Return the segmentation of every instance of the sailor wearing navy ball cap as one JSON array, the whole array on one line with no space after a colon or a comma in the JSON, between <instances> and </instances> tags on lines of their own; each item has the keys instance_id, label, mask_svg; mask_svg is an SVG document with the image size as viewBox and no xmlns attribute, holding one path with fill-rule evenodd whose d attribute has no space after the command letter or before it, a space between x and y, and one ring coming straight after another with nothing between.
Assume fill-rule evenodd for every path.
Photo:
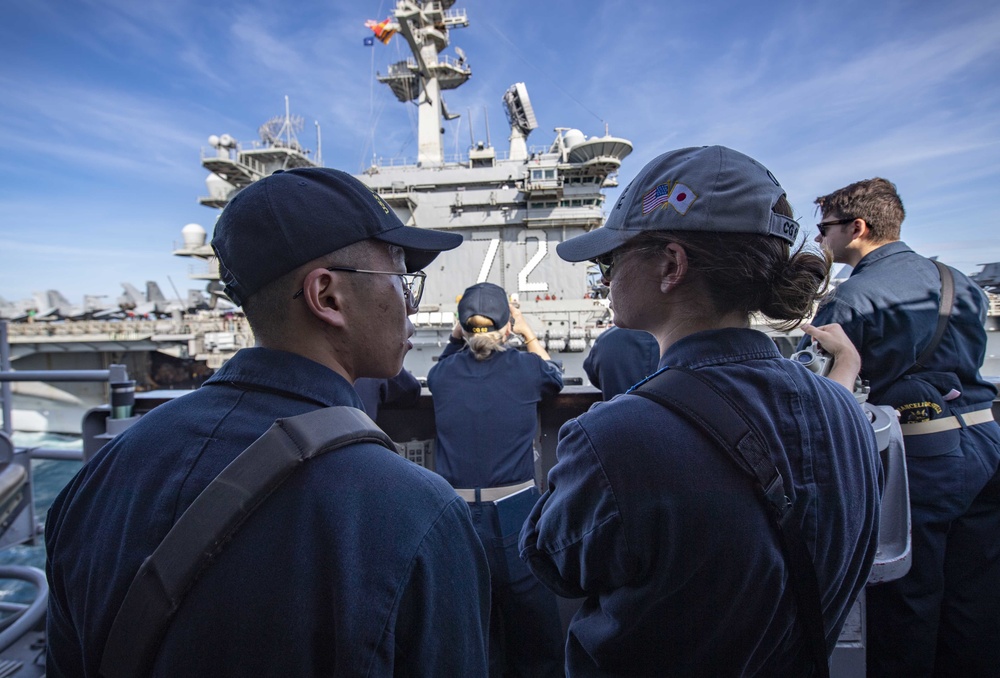
<instances>
[{"instance_id":1,"label":"sailor wearing navy ball cap","mask_svg":"<svg viewBox=\"0 0 1000 678\"><path fill-rule=\"evenodd\" d=\"M504 289L492 283L479 283L466 289L458 303L458 321L447 346L428 374L428 386L433 394L437 434L435 467L468 503L476 529L488 556L492 578L492 609L490 629L490 675L563 676L563 631L555 596L539 583L518 556L517 534L539 494L535 488L533 443L536 433L538 402L559 392L563 384L561 372L517 308L510 303ZM507 343L512 334L520 334L525 351L517 350Z\"/></svg>"},{"instance_id":2,"label":"sailor wearing navy ball cap","mask_svg":"<svg viewBox=\"0 0 1000 678\"><path fill-rule=\"evenodd\" d=\"M223 211L212 239L226 293L243 307L257 344L239 351L196 391L154 409L98 452L53 503L46 526L50 603L47 621L47 676L119 676L136 653L128 645L106 647L112 622L138 569L208 484L277 420L336 406L360 411L363 403L351 385L360 377L390 378L399 373L414 328L407 317L419 307L423 269L441 251L458 247L461 236L404 226L380 197L352 175L326 168L301 168L273 174L242 189ZM253 512L195 581L176 610L149 664L127 675L224 676L443 675L483 676L486 672L490 572L466 504L441 477L372 442L356 442L301 463ZM332 442L345 431L316 431Z\"/></svg>"}]
</instances>

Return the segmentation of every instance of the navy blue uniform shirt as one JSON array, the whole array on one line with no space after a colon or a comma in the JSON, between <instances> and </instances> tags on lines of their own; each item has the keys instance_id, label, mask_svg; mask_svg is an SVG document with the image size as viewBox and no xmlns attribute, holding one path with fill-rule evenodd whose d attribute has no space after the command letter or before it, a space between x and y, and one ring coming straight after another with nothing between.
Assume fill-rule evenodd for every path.
<instances>
[{"instance_id":1,"label":"navy blue uniform shirt","mask_svg":"<svg viewBox=\"0 0 1000 678\"><path fill-rule=\"evenodd\" d=\"M913 561L906 577L868 589L868 673L874 676L923 675L994 675L1000 662L1000 644L996 643L1000 619L1000 556L995 548L1000 528L1000 426L990 421L930 434L905 434ZM920 372L905 376L936 332L942 285L936 264L898 241L877 248L863 257L851 274L820 307L813 324L840 323L862 356L862 377L871 381L871 402L898 407L914 400L899 401L901 390L907 396L907 382L925 381L938 390L929 392L942 417L990 409L997 390L979 375L987 344L984 324L988 303L984 292L968 277L953 269L954 303L943 338ZM943 400L949 388L962 394L956 398Z\"/></svg>"},{"instance_id":2,"label":"navy blue uniform shirt","mask_svg":"<svg viewBox=\"0 0 1000 678\"><path fill-rule=\"evenodd\" d=\"M493 353L486 359L478 362L463 341L452 338L428 374L428 386L433 395L437 436L435 469L456 488L497 487L535 479L533 445L537 424L537 405L542 398L553 395L563 387L560 368L536 355L511 349ZM564 662L562 626L555 596L537 581L519 557L517 543L519 529L538 494L534 488L500 504L487 501L470 503L473 520L490 564L494 604L490 627L491 651L489 676L561 676Z\"/></svg>"},{"instance_id":3,"label":"navy blue uniform shirt","mask_svg":"<svg viewBox=\"0 0 1000 678\"><path fill-rule=\"evenodd\" d=\"M421 385L414 375L404 368L394 377L389 379L367 378L360 378L355 381L354 387L362 401L364 410L373 421L377 421L379 412L383 404L390 404L399 407L414 407L418 403L421 392Z\"/></svg>"},{"instance_id":4,"label":"navy blue uniform shirt","mask_svg":"<svg viewBox=\"0 0 1000 678\"><path fill-rule=\"evenodd\" d=\"M438 362L428 372L428 386L434 397L437 434L435 469L456 488L495 487L513 484L534 479L533 444L537 422L537 406L541 399L557 394L563 387L562 375L557 365L534 354L511 349L494 353L486 360L478 361L462 342L449 341Z\"/></svg>"},{"instance_id":5,"label":"navy blue uniform shirt","mask_svg":"<svg viewBox=\"0 0 1000 678\"><path fill-rule=\"evenodd\" d=\"M870 381L872 402L882 404L880 399L887 389L912 367L935 333L941 296L941 279L936 265L930 260L914 252L903 242L897 241L879 247L862 258L851 274L821 305L813 321L814 326L839 322L860 353L862 361L861 377ZM980 377L979 370L985 356L986 338L984 324L988 303L984 292L965 275L953 269L955 292L953 308L946 331L938 347L925 365L926 371L955 373L962 385L960 397L950 403L952 409L960 412L992 402L997 392L994 386Z\"/></svg>"},{"instance_id":6,"label":"navy blue uniform shirt","mask_svg":"<svg viewBox=\"0 0 1000 678\"><path fill-rule=\"evenodd\" d=\"M260 506L187 595L164 638L153 676L372 676L485 675L490 588L488 567L465 502L438 476L375 444L355 444L313 459L297 470ZM198 390L155 409L102 449L67 486L52 505L46 526L47 570L49 584L48 676L96 677L108 631L137 569L202 489L279 417L288 417L332 405L362 406L349 382L324 366L294 354L260 348L242 349Z\"/></svg>"},{"instance_id":7,"label":"navy blue uniform shirt","mask_svg":"<svg viewBox=\"0 0 1000 678\"><path fill-rule=\"evenodd\" d=\"M674 412L642 397L628 394L600 403L562 427L548 490L535 506L520 535L521 554L537 577L562 596L587 598L569 625L566 664L572 676L807 675L810 661L780 545L754 482L702 431ZM665 352L662 364L690 368L732 397L759 429L794 501L793 514L815 559L828 643L831 650L853 601L865 583L876 551L881 468L872 427L851 392L780 356L771 338L752 329L703 331L680 339Z\"/></svg>"},{"instance_id":8,"label":"navy blue uniform shirt","mask_svg":"<svg viewBox=\"0 0 1000 678\"><path fill-rule=\"evenodd\" d=\"M598 336L584 362L584 369L592 385L601 390L604 400L609 400L615 396L626 391L642 379L656 371L660 356L658 341L649 332L612 327Z\"/></svg>"}]
</instances>

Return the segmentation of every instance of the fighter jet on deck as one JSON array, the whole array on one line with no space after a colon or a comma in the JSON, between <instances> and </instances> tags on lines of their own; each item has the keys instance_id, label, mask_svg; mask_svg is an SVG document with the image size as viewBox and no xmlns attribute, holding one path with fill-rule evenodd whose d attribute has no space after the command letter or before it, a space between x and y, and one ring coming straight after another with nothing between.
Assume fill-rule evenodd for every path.
<instances>
[{"instance_id":1,"label":"fighter jet on deck","mask_svg":"<svg viewBox=\"0 0 1000 678\"><path fill-rule=\"evenodd\" d=\"M31 320L36 321L79 320L104 317L114 310L100 300L105 297L94 295L85 295L83 305L72 304L59 290L47 290L43 292L36 292L31 300L14 303L0 303L0 316L5 317L15 322Z\"/></svg>"}]
</instances>

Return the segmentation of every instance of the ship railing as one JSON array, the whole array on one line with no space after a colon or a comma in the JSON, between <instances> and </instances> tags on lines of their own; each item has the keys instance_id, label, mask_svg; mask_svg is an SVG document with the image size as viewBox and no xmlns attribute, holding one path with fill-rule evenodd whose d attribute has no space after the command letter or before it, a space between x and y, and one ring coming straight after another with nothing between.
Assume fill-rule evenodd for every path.
<instances>
[{"instance_id":1,"label":"ship railing","mask_svg":"<svg viewBox=\"0 0 1000 678\"><path fill-rule=\"evenodd\" d=\"M137 319L123 319L121 320L73 320L50 322L18 323L8 326L8 337L13 336L24 338L37 337L63 337L99 335L113 341L136 341L145 339L163 328L162 323L172 321L160 321Z\"/></svg>"},{"instance_id":2,"label":"ship railing","mask_svg":"<svg viewBox=\"0 0 1000 678\"><path fill-rule=\"evenodd\" d=\"M11 382L108 382L110 406L98 408L110 412L110 419L106 429L123 430L137 418L131 415L135 396L135 382L131 380L124 365L112 365L107 369L87 370L12 370L7 320L0 320L0 417L0 445L9 445L13 453L12 458L4 460L0 453L0 462L19 462L28 473L30 487L30 461L36 459L80 461L84 460L84 451L39 447L14 448L10 441L13 431L13 410ZM9 545L0 536L0 548Z\"/></svg>"},{"instance_id":3,"label":"ship railing","mask_svg":"<svg viewBox=\"0 0 1000 678\"><path fill-rule=\"evenodd\" d=\"M468 26L467 11L463 8L456 9L452 8L443 11L442 14L445 25L450 27L459 25L464 26Z\"/></svg>"},{"instance_id":4,"label":"ship railing","mask_svg":"<svg viewBox=\"0 0 1000 678\"><path fill-rule=\"evenodd\" d=\"M16 448L12 442L12 392L10 381L108 381L111 390L112 416L120 417L127 411L131 416L131 407L123 407L122 402L134 398L134 382L129 380L125 365L112 365L108 370L12 370L8 337L8 322L0 319L0 412L2 419L0 439L0 510L3 514L3 529L0 535L0 549L20 544L34 544L41 531L35 512L31 463L35 459L82 460L82 451L42 448ZM0 622L0 652L4 651L41 623L47 608L48 588L44 571L34 567L17 565L0 566L0 578L22 581L34 587L34 595L30 603L0 603L0 612L8 614Z\"/></svg>"},{"instance_id":5,"label":"ship railing","mask_svg":"<svg viewBox=\"0 0 1000 678\"><path fill-rule=\"evenodd\" d=\"M201 157L202 161L208 160L225 161L239 168L248 174L255 174L258 176L262 176L266 174L266 170L264 164L247 155L241 150L237 151L235 159L228 156L219 156L215 149L207 150L203 147L201 150Z\"/></svg>"},{"instance_id":6,"label":"ship railing","mask_svg":"<svg viewBox=\"0 0 1000 678\"><path fill-rule=\"evenodd\" d=\"M457 59L450 56L441 54L442 55L438 55L438 66L445 66L460 71L468 71L469 69L464 60Z\"/></svg>"},{"instance_id":7,"label":"ship railing","mask_svg":"<svg viewBox=\"0 0 1000 678\"><path fill-rule=\"evenodd\" d=\"M240 151L237 156L238 160L237 162L258 176L262 176L266 174L266 169L263 163L253 158L248 156L246 152Z\"/></svg>"},{"instance_id":8,"label":"ship railing","mask_svg":"<svg viewBox=\"0 0 1000 678\"><path fill-rule=\"evenodd\" d=\"M410 77L418 68L416 60L411 57L389 64L386 76L393 77ZM468 70L464 60L459 59L443 54L439 54L437 58L437 66L445 66L461 71Z\"/></svg>"},{"instance_id":9,"label":"ship railing","mask_svg":"<svg viewBox=\"0 0 1000 678\"><path fill-rule=\"evenodd\" d=\"M218 261L213 256L210 262L197 264L193 263L188 265L188 273L189 277L200 276L214 276L215 279L218 279L220 275Z\"/></svg>"},{"instance_id":10,"label":"ship railing","mask_svg":"<svg viewBox=\"0 0 1000 678\"><path fill-rule=\"evenodd\" d=\"M416 167L417 164L415 159L408 157L378 157L372 161L372 167L378 168L389 167ZM465 153L459 153L445 154L444 158L445 170L450 165L467 169L469 161L469 155L466 151ZM497 150L495 154L496 160L507 160L510 153L506 150Z\"/></svg>"},{"instance_id":11,"label":"ship railing","mask_svg":"<svg viewBox=\"0 0 1000 678\"><path fill-rule=\"evenodd\" d=\"M0 320L0 413L3 419L0 434L0 511L3 515L3 528L0 534L0 549L22 544L34 545L42 530L35 513L32 472L32 460L83 461L87 447L85 438L83 451L37 447L15 447L12 441L12 391L10 382L25 381L109 382L111 405L91 410L87 417L97 412L109 417L102 430L102 435L93 435L94 438L109 438L135 421L138 417L132 416L135 382L130 380L125 365L111 365L107 370L12 370L7 320ZM45 573L37 567L18 565L0 566L0 579L22 581L34 587L34 597L26 604L7 602L0 603L0 613L6 614L0 621L0 652L4 651L42 623L47 608L48 592Z\"/></svg>"},{"instance_id":12,"label":"ship railing","mask_svg":"<svg viewBox=\"0 0 1000 678\"><path fill-rule=\"evenodd\" d=\"M388 65L387 76L392 78L403 77L411 77L414 71L416 71L417 67L416 61L411 57Z\"/></svg>"},{"instance_id":13,"label":"ship railing","mask_svg":"<svg viewBox=\"0 0 1000 678\"><path fill-rule=\"evenodd\" d=\"M134 400L134 381L129 379L125 365L111 365L109 369L89 370L12 370L11 365L7 321L1 320L0 325L0 411L2 415L2 433L8 442L13 432L12 416L13 412L11 382L20 381L51 382L105 382L109 384L113 414L116 418L125 419L131 417L131 404ZM20 462L30 474L30 460L37 459L83 461L82 451L39 447L13 449L14 457L8 462ZM4 545L0 539L0 548Z\"/></svg>"}]
</instances>

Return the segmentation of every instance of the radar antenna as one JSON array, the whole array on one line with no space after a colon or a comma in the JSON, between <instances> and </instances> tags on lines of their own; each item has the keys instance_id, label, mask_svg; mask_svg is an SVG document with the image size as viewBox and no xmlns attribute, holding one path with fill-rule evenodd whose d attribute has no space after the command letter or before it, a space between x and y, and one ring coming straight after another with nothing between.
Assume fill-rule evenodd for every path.
<instances>
[{"instance_id":1,"label":"radar antenna","mask_svg":"<svg viewBox=\"0 0 1000 678\"><path fill-rule=\"evenodd\" d=\"M513 84L505 93L503 99L506 109L506 115L511 127L509 158L513 160L523 160L527 158L527 149L526 140L531 131L538 127L537 121L524 82Z\"/></svg>"},{"instance_id":2,"label":"radar antenna","mask_svg":"<svg viewBox=\"0 0 1000 678\"><path fill-rule=\"evenodd\" d=\"M298 115L292 116L289 111L289 100L286 94L285 99L285 114L273 117L264 123L258 130L261 140L266 146L283 147L303 151L295 134L304 128L304 118Z\"/></svg>"},{"instance_id":3,"label":"radar antenna","mask_svg":"<svg viewBox=\"0 0 1000 678\"><path fill-rule=\"evenodd\" d=\"M538 127L534 112L524 82L513 84L505 93L503 99L506 106L507 118L512 127L516 127L526 138L530 132Z\"/></svg>"}]
</instances>

